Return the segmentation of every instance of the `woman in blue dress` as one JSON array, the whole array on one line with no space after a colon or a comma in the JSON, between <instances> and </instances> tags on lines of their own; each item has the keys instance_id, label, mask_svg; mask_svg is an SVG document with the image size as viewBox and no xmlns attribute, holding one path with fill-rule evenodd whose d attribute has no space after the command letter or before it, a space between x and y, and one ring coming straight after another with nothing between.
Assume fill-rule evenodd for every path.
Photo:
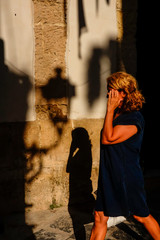
<instances>
[{"instance_id":1,"label":"woman in blue dress","mask_svg":"<svg viewBox=\"0 0 160 240\"><path fill-rule=\"evenodd\" d=\"M160 240L160 226L150 213L146 201L143 176L139 161L139 155L143 137L144 123L143 117L139 110L141 109L144 102L144 97L138 89L137 80L132 76L124 72L118 72L111 75L107 80L108 95L107 110L101 135L100 164L97 197L95 211L95 221L93 226L90 240L104 240L107 232L107 222L109 217L126 216L132 215L137 221L141 222L148 231L154 240Z\"/></svg>"}]
</instances>

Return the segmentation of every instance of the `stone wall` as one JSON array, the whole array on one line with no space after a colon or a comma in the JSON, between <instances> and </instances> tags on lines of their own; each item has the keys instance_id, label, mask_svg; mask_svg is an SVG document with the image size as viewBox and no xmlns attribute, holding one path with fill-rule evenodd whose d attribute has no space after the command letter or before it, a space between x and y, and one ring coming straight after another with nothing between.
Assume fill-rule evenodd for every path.
<instances>
[{"instance_id":1,"label":"stone wall","mask_svg":"<svg viewBox=\"0 0 160 240\"><path fill-rule=\"evenodd\" d=\"M86 131L91 142L91 162L92 166L91 177L93 192L96 190L97 185L99 162L99 134L103 124L103 119L70 120L67 118L69 98L67 90L72 86L66 76L66 64L65 59L67 35L66 25L67 5L66 1L59 0L55 1L43 0L45 1L34 0L34 17L35 39L35 68L36 90L36 100L37 120L33 123L28 123L25 129L25 146L29 149L35 148L38 153L32 154L28 161L28 165L33 167L26 176L26 202L33 205L33 209L44 209L49 207L53 202L58 205L64 205L68 204L68 199L72 200L70 195L71 187L76 188L69 179L69 175L72 176L72 172L66 172L67 165L70 154L71 159L77 161L77 165L72 167L72 171L76 172L77 167L82 170L78 184L82 185L77 191L77 197L79 192L83 191L84 184L82 180L83 178L83 171L78 161L84 161L81 158L81 152L90 150L85 150L85 146L77 147L79 150L79 155L75 156L71 149L71 144L73 140L72 131L76 129L82 128ZM117 0L117 6L118 42L119 46L117 70L125 69L134 74L136 71L136 57L135 42L136 26L137 8L136 1L130 5L124 0ZM85 142L85 135L81 129L82 134ZM84 163L84 169L88 164ZM127 65L125 59L129 60ZM84 159L86 157L82 154Z\"/></svg>"},{"instance_id":2,"label":"stone wall","mask_svg":"<svg viewBox=\"0 0 160 240\"><path fill-rule=\"evenodd\" d=\"M26 123L24 134L24 143L27 150L26 156L27 160L26 168L27 172L25 177L26 181L26 193L25 200L27 204L32 205L32 210L49 208L51 206L68 205L68 199L71 199L70 190L71 181L69 181L69 177L80 165L81 156L75 157L76 153L71 153L71 143L73 142L72 131L79 127L85 142L85 133L88 133L88 137L91 141L92 149L91 163L93 168L92 173L92 183L94 190L96 190L99 154L99 133L102 126L102 120L86 120L72 121L67 118L68 110L68 105L70 100L68 96L68 88L72 87L66 75L66 64L65 59L67 34L66 33L66 6L65 1L39 1L34 0L34 17L35 39L35 70L36 92L36 112L37 116L35 122ZM74 159L78 164L67 171L67 165L70 154L70 162ZM83 191L83 172L80 172L81 176L78 183L80 186L78 191ZM85 146L82 144L79 151L83 153ZM79 141L77 135L73 141ZM74 151L78 151L78 146L76 146ZM88 164L84 162L84 168ZM89 173L91 176L91 168Z\"/></svg>"},{"instance_id":3,"label":"stone wall","mask_svg":"<svg viewBox=\"0 0 160 240\"><path fill-rule=\"evenodd\" d=\"M66 51L67 32L66 27L66 17L67 1L63 0L33 0L34 12L35 54L35 71L36 107L36 121L21 123L5 123L0 125L1 157L1 182L2 190L1 198L3 209L12 210L23 210L32 211L65 205L77 202L83 203L86 201L93 200L94 196L93 192L96 190L97 186L99 163L99 149L100 131L103 125L103 119L91 119L73 120L68 118L70 98L68 94L68 90L72 91L74 97L74 88L67 78L65 57ZM125 27L125 37L124 39L123 21L124 21L122 1L117 0L117 18L119 33L117 41L118 50L117 63L117 70L125 68L125 62L122 57L124 48L125 56L130 52L131 66L134 65L132 71L135 72L135 56L135 35L136 6L131 10L130 5L125 8L125 13L131 12L134 16L132 19L134 27L133 31L128 32ZM129 40L129 46L127 49L122 46Z\"/></svg>"}]
</instances>

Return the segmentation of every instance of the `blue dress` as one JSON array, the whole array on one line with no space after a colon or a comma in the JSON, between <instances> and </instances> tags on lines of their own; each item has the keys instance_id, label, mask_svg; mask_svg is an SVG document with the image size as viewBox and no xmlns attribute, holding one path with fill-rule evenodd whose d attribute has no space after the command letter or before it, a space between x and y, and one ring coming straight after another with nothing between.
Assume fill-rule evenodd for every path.
<instances>
[{"instance_id":1,"label":"blue dress","mask_svg":"<svg viewBox=\"0 0 160 240\"><path fill-rule=\"evenodd\" d=\"M144 119L142 115L138 110L133 112L125 113L117 117L113 122L113 127L117 125L136 125L138 129L138 132L130 138L123 142L111 145L105 145L101 144L100 153L100 164L98 185L96 205L95 208L96 211L103 211L105 216L110 216L114 217L119 216L125 216L134 215L138 216L145 217L149 215L149 210L147 205L144 187L144 183L143 174L139 163L140 159L140 150L143 137L144 123Z\"/></svg>"}]
</instances>

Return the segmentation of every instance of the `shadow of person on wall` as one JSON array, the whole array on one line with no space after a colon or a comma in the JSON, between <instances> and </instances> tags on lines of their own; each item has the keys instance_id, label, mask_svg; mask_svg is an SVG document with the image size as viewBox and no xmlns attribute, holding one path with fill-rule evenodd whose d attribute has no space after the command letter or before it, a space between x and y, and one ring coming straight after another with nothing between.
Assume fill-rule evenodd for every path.
<instances>
[{"instance_id":1,"label":"shadow of person on wall","mask_svg":"<svg viewBox=\"0 0 160 240\"><path fill-rule=\"evenodd\" d=\"M15 239L19 240L25 237L33 235L33 226L26 223L25 214L26 207L32 207L32 204L27 204L25 200L25 173L27 169L25 151L24 133L26 125L26 118L28 107L28 96L32 87L31 81L29 76L14 67L12 71L5 62L5 44L2 38L0 40L0 239L8 239L12 240ZM31 240L35 240L34 235Z\"/></svg>"},{"instance_id":2,"label":"shadow of person on wall","mask_svg":"<svg viewBox=\"0 0 160 240\"><path fill-rule=\"evenodd\" d=\"M69 179L69 199L68 210L72 219L75 237L76 237L76 240L85 240L86 238L84 224L88 223L93 221L93 212L94 204L95 200L92 194L92 188L91 175L92 163L91 142L88 133L84 128L79 127L72 131L72 141L66 171L70 174Z\"/></svg>"},{"instance_id":3,"label":"shadow of person on wall","mask_svg":"<svg viewBox=\"0 0 160 240\"><path fill-rule=\"evenodd\" d=\"M27 111L29 106L27 101L28 97L29 94L32 89L32 84L28 75L23 72L22 72L12 65L12 71L5 63L5 46L4 42L1 38L0 41L0 85L1 83L0 92L0 122L22 122L26 120Z\"/></svg>"}]
</instances>

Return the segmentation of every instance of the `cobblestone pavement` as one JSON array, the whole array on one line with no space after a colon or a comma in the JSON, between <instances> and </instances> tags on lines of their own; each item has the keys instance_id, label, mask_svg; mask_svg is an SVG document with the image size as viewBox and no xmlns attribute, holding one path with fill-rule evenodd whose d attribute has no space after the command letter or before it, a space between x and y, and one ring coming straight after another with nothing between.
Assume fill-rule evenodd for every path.
<instances>
[{"instance_id":1,"label":"cobblestone pavement","mask_svg":"<svg viewBox=\"0 0 160 240\"><path fill-rule=\"evenodd\" d=\"M26 214L24 222L24 217L20 214L15 214L11 216L5 220L6 228L5 234L0 234L0 240L76 240L89 240L90 235L93 223L93 218L87 214L80 211L73 211L72 215L69 214L67 207L63 207L52 210L48 210L39 212L30 212ZM137 222L131 217L126 220L114 226L109 227L107 234L105 239L110 240L120 239L121 240L147 240L151 239L146 231L141 224ZM159 222L160 218L157 214L156 218Z\"/></svg>"},{"instance_id":2,"label":"cobblestone pavement","mask_svg":"<svg viewBox=\"0 0 160 240\"><path fill-rule=\"evenodd\" d=\"M53 210L48 210L36 212L19 213L15 213L3 219L0 218L0 240L89 240L90 235L93 224L93 214L87 213L88 207L85 210L80 208L79 207L75 209L66 207L61 207ZM110 219L108 231L105 240L113 240L117 239L122 240L147 240L151 239L146 231L143 226L131 217L127 219L120 219L119 223L113 226L115 218ZM150 192L149 190L147 195L148 202L151 213L156 219L160 223L160 194L159 187L160 179L152 181L153 180L149 179L151 189L154 189L155 185L155 191Z\"/></svg>"}]
</instances>

